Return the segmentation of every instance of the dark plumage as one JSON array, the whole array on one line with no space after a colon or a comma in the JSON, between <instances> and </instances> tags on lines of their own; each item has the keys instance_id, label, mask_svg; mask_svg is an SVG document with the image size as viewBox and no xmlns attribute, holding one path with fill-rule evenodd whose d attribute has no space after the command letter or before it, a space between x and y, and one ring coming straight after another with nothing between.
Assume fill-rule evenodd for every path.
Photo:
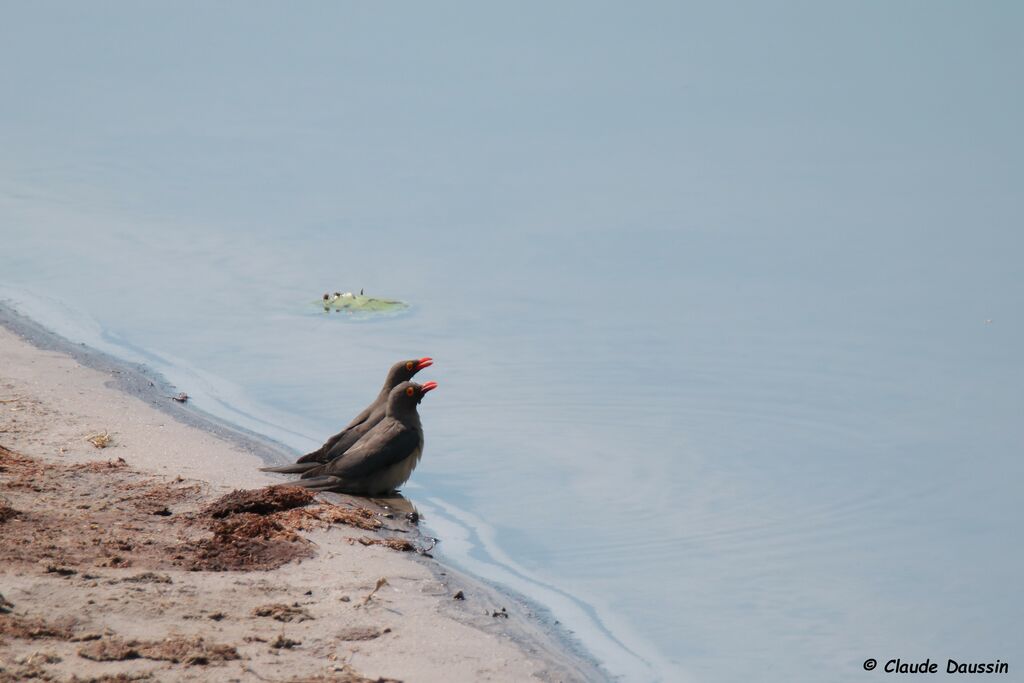
<instances>
[{"instance_id":1,"label":"dark plumage","mask_svg":"<svg viewBox=\"0 0 1024 683\"><path fill-rule=\"evenodd\" d=\"M417 406L425 394L437 387L436 382L428 382L422 385L412 382L404 382L393 389L388 398L385 416L356 443L343 454L329 462L307 471L295 485L319 491L330 491L366 495L379 495L393 491L407 481L422 455L424 439Z\"/></svg>"},{"instance_id":2,"label":"dark plumage","mask_svg":"<svg viewBox=\"0 0 1024 683\"><path fill-rule=\"evenodd\" d=\"M420 370L432 365L432 360L429 356L420 359L400 361L392 366L376 399L360 413L340 432L332 436L319 448L299 458L295 464L261 468L262 471L281 473L302 473L333 460L341 455L386 416L385 415L388 398L393 388L404 382L408 381Z\"/></svg>"}]
</instances>

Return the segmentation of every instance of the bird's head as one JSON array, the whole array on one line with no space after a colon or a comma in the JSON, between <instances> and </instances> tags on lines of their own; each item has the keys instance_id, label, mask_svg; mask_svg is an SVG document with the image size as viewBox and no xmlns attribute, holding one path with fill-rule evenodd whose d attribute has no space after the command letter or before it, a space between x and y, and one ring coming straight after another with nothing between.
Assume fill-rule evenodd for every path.
<instances>
[{"instance_id":1,"label":"bird's head","mask_svg":"<svg viewBox=\"0 0 1024 683\"><path fill-rule=\"evenodd\" d=\"M430 367L433 363L432 358L428 357L424 357L419 359L406 360L400 361L394 364L389 371L385 385L389 391L401 383L409 381L419 371L425 368Z\"/></svg>"},{"instance_id":2,"label":"bird's head","mask_svg":"<svg viewBox=\"0 0 1024 683\"><path fill-rule=\"evenodd\" d=\"M438 386L436 382L430 381L423 384L407 381L396 386L391 392L389 396L388 409L389 412L399 409L415 408L422 400L427 393L433 390Z\"/></svg>"}]
</instances>

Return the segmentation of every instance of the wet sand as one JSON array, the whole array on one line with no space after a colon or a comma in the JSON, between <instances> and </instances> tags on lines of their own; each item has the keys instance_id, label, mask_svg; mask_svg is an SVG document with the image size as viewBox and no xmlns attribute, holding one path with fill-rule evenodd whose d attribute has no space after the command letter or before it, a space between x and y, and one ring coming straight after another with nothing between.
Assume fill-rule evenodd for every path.
<instances>
[{"instance_id":1,"label":"wet sand","mask_svg":"<svg viewBox=\"0 0 1024 683\"><path fill-rule=\"evenodd\" d=\"M169 398L178 392L138 369L63 342L7 309L0 309L0 551L0 680L224 680L589 681L607 677L584 656L574 651L528 604L443 566L430 556L433 540L420 533L407 500L375 501L331 494L314 499L299 489L264 489L283 478L257 471L267 459L282 460L292 455L282 447L217 422Z\"/></svg>"}]
</instances>

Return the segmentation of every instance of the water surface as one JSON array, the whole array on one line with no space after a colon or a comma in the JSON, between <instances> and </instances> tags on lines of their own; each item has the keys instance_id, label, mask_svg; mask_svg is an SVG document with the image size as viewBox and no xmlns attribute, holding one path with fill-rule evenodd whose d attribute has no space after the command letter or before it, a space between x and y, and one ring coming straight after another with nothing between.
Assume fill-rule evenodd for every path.
<instances>
[{"instance_id":1,"label":"water surface","mask_svg":"<svg viewBox=\"0 0 1024 683\"><path fill-rule=\"evenodd\" d=\"M447 559L540 599L616 674L632 681L860 680L864 658L1020 662L1022 552L1013 540L1022 520L1022 324L1022 15L1014 4L863 3L846 9L805 4L623 7L590 3L492 8L454 4L377 7L337 4L68 5L9 6L0 25L0 283L4 299L70 336L149 363L194 397L199 406L302 450L317 444L373 397L388 365L400 358L433 355L440 388L423 403L426 455L405 493L424 511ZM359 291L413 303L407 315L362 322L324 314L310 304L325 291Z\"/></svg>"}]
</instances>

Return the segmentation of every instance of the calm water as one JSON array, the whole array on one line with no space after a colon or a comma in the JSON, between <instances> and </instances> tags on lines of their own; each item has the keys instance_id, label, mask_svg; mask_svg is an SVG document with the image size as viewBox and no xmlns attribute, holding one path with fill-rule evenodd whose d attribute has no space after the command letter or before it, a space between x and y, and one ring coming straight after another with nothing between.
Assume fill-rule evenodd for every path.
<instances>
[{"instance_id":1,"label":"calm water","mask_svg":"<svg viewBox=\"0 0 1024 683\"><path fill-rule=\"evenodd\" d=\"M395 359L431 354L440 388L421 407L427 435L426 455L405 493L420 507L449 560L542 600L615 673L631 681L863 680L866 657L1008 662L1024 668L1019 636L1024 423L1022 182L1024 178L1024 17L1020 4L866 3L830 9L811 4L616 7L589 3L485 9L475 5L199 4L6 4L0 24L0 296L67 335L154 365L209 410L303 450L318 443L367 403ZM364 323L319 313L311 304L324 290L359 290L414 303L407 315Z\"/></svg>"}]
</instances>

